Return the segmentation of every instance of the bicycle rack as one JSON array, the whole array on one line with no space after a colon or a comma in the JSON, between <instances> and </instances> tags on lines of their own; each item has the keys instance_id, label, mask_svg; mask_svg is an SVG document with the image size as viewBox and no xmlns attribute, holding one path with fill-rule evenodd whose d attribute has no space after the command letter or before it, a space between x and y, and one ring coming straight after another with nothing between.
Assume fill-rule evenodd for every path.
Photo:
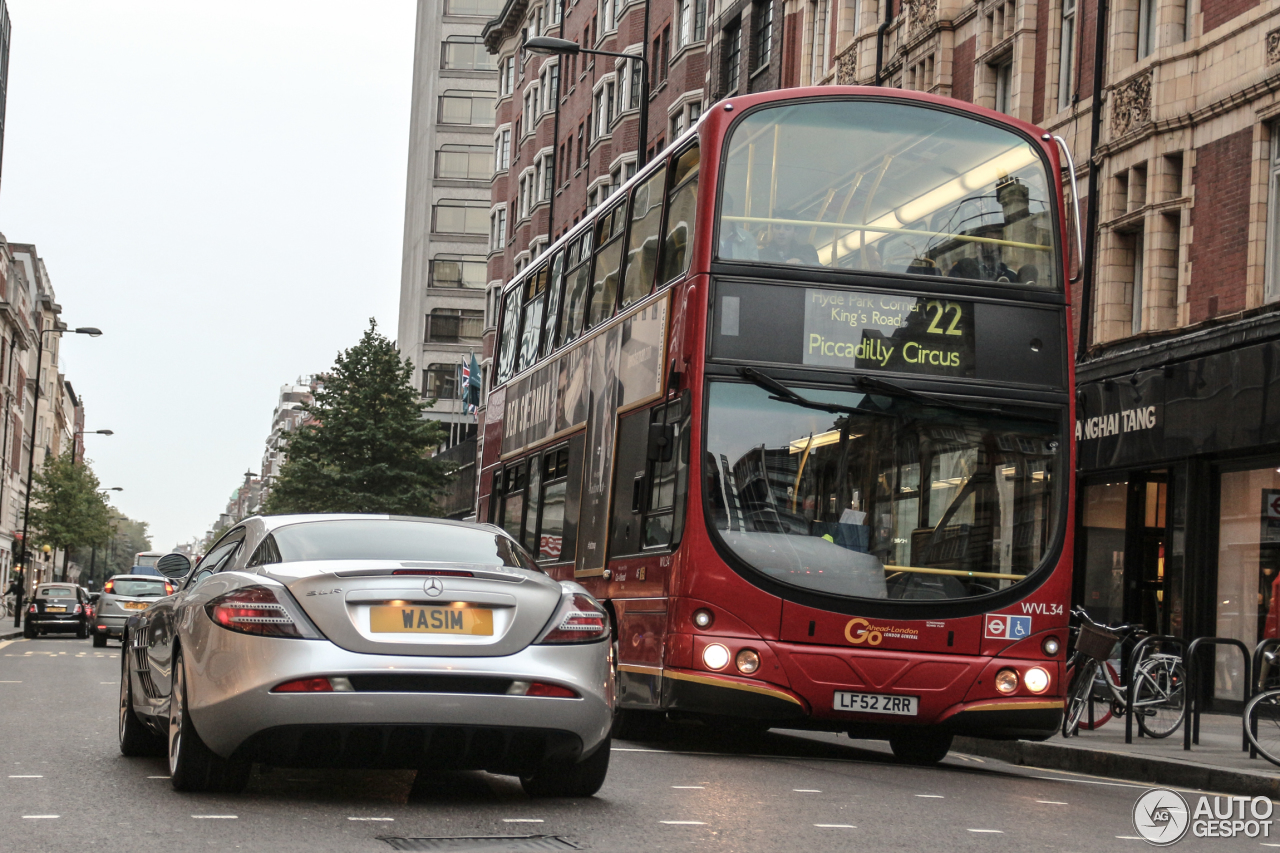
<instances>
[{"instance_id":1,"label":"bicycle rack","mask_svg":"<svg viewBox=\"0 0 1280 853\"><path fill-rule=\"evenodd\" d=\"M1196 639L1187 647L1183 657L1183 664L1187 677L1187 715L1184 721L1184 751L1189 751L1192 743L1199 744L1199 735L1201 708L1198 699L1198 671L1195 665L1195 652L1205 646L1231 646L1239 649L1243 657L1245 669L1244 677L1243 700L1246 704L1251 697L1253 690L1253 659L1244 643L1234 638L1216 637L1202 637ZM1242 751L1249 752L1251 745L1247 735L1242 730Z\"/></svg>"},{"instance_id":2,"label":"bicycle rack","mask_svg":"<svg viewBox=\"0 0 1280 853\"><path fill-rule=\"evenodd\" d=\"M1255 694L1266 689L1265 685L1256 682L1261 676L1263 656L1271 647L1280 647L1280 638L1264 638L1255 648L1252 660L1252 673L1255 680L1251 685L1252 689ZM1255 747L1250 742L1249 749L1251 759L1256 759L1258 755ZM1256 737L1256 727L1254 727L1253 733Z\"/></svg>"},{"instance_id":3,"label":"bicycle rack","mask_svg":"<svg viewBox=\"0 0 1280 853\"><path fill-rule=\"evenodd\" d=\"M1139 640L1131 650L1126 660L1123 674L1125 679L1126 716L1125 727L1125 744L1131 744L1133 737L1133 723L1135 716L1133 709L1136 685L1133 672L1140 658L1139 654L1148 644L1153 645L1157 643L1173 643L1185 649L1187 644L1184 639L1169 635L1148 635ZM1143 736L1139 730L1139 736Z\"/></svg>"}]
</instances>

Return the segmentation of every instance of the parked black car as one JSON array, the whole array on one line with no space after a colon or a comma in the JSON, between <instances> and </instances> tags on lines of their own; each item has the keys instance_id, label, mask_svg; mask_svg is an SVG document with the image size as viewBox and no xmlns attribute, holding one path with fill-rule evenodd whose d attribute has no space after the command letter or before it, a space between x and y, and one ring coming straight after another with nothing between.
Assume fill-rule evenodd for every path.
<instances>
[{"instance_id":1,"label":"parked black car","mask_svg":"<svg viewBox=\"0 0 1280 853\"><path fill-rule=\"evenodd\" d=\"M90 619L87 594L78 585L63 582L38 584L26 609L24 624L24 637L31 638L51 632L74 632L81 639L88 637Z\"/></svg>"}]
</instances>

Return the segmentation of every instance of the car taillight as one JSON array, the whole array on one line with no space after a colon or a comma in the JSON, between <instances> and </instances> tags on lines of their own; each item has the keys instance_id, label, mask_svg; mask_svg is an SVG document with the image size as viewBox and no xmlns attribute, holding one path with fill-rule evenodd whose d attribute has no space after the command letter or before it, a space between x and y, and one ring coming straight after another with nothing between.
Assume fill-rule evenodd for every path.
<instances>
[{"instance_id":1,"label":"car taillight","mask_svg":"<svg viewBox=\"0 0 1280 853\"><path fill-rule=\"evenodd\" d=\"M73 610L73 614L78 615L84 612L83 605L77 604Z\"/></svg>"},{"instance_id":2,"label":"car taillight","mask_svg":"<svg viewBox=\"0 0 1280 853\"><path fill-rule=\"evenodd\" d=\"M34 602L28 605L28 613L37 613L37 606Z\"/></svg>"},{"instance_id":3,"label":"car taillight","mask_svg":"<svg viewBox=\"0 0 1280 853\"><path fill-rule=\"evenodd\" d=\"M469 571L457 570L436 570L414 569L393 570L392 576L425 576L448 577L474 577L473 573Z\"/></svg>"},{"instance_id":4,"label":"car taillight","mask_svg":"<svg viewBox=\"0 0 1280 853\"><path fill-rule=\"evenodd\" d=\"M108 580L105 584L103 590L104 593L112 593L114 589L114 580Z\"/></svg>"},{"instance_id":5,"label":"car taillight","mask_svg":"<svg viewBox=\"0 0 1280 853\"><path fill-rule=\"evenodd\" d=\"M165 584L165 592L166 596L174 594L174 587L171 583L166 581Z\"/></svg>"},{"instance_id":6,"label":"car taillight","mask_svg":"<svg viewBox=\"0 0 1280 853\"><path fill-rule=\"evenodd\" d=\"M206 605L206 612L215 623L231 631L273 637L311 639L325 639L311 623L284 589L278 590L263 586L251 586L232 591L216 598Z\"/></svg>"},{"instance_id":7,"label":"car taillight","mask_svg":"<svg viewBox=\"0 0 1280 853\"><path fill-rule=\"evenodd\" d=\"M609 622L608 615L600 605L588 595L581 593L572 593L564 596L557 612L551 621L548 628L537 642L543 644L574 643L593 642L609 637Z\"/></svg>"}]
</instances>

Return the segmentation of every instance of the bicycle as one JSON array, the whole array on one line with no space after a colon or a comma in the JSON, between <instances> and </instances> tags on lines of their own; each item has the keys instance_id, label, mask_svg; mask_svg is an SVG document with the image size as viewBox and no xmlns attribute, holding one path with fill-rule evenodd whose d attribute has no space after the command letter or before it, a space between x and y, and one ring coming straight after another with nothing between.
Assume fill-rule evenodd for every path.
<instances>
[{"instance_id":1,"label":"bicycle","mask_svg":"<svg viewBox=\"0 0 1280 853\"><path fill-rule=\"evenodd\" d=\"M1280 766L1280 687L1276 686L1277 678L1267 674L1270 669L1280 665L1280 652L1273 650L1263 653L1263 664L1258 683L1264 688L1246 703L1243 714L1245 733L1249 741L1259 754L1273 764ZM1268 682L1274 685L1267 689Z\"/></svg>"},{"instance_id":2,"label":"bicycle","mask_svg":"<svg viewBox=\"0 0 1280 853\"><path fill-rule=\"evenodd\" d=\"M1062 731L1064 738L1077 734L1087 709L1103 704L1109 706L1109 713L1100 720L1095 715L1091 728L1095 729L1112 716L1121 717L1132 710L1143 734L1153 738L1167 738L1182 725L1186 711L1186 676L1180 655L1156 652L1146 656L1134 666L1134 701L1132 709L1128 706L1126 686L1120 682L1120 676L1108 662L1117 643L1122 647L1146 634L1140 627L1129 624L1111 627L1094 622L1082 608L1075 608L1072 613L1080 620L1072 666L1074 673L1070 680Z\"/></svg>"}]
</instances>

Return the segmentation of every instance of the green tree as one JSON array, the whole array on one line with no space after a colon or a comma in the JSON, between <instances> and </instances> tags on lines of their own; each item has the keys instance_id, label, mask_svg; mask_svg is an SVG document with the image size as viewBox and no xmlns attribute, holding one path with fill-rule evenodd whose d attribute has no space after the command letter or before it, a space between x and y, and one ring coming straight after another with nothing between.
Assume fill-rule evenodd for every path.
<instances>
[{"instance_id":1,"label":"green tree","mask_svg":"<svg viewBox=\"0 0 1280 853\"><path fill-rule=\"evenodd\" d=\"M264 509L267 514L338 512L431 515L435 509L434 498L448 478L444 466L428 454L444 437L439 423L423 418L424 402L412 384L413 369L409 360L402 361L393 343L377 332L373 319L358 344L340 354L312 403L304 408L312 418L289 438L286 461L272 487Z\"/></svg>"},{"instance_id":2,"label":"green tree","mask_svg":"<svg viewBox=\"0 0 1280 853\"><path fill-rule=\"evenodd\" d=\"M74 461L72 449L58 456L47 456L42 470L35 476L31 492L30 527L32 548L48 545L55 549L70 549L107 543L111 535L109 507L99 489L100 483L86 461Z\"/></svg>"},{"instance_id":3,"label":"green tree","mask_svg":"<svg viewBox=\"0 0 1280 853\"><path fill-rule=\"evenodd\" d=\"M90 560L93 565L93 578L104 581L114 575L128 573L134 564L134 555L140 552L152 550L152 541L148 532L148 523L133 520L112 507L110 511L110 525L112 529L109 541L104 545L98 545ZM100 588L101 584L97 583L94 588Z\"/></svg>"}]
</instances>

